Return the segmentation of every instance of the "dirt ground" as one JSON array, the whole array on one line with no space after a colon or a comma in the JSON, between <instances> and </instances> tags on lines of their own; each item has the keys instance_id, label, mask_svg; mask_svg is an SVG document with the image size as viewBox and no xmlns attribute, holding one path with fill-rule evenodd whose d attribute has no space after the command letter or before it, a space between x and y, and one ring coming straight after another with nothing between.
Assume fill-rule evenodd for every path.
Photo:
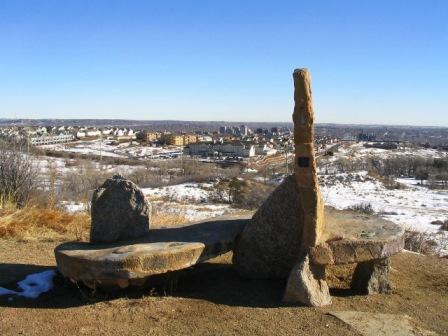
<instances>
[{"instance_id":1,"label":"dirt ground","mask_svg":"<svg viewBox=\"0 0 448 336\"><path fill-rule=\"evenodd\" d=\"M34 300L15 297L0 296L0 335L178 335L342 335L347 336L359 334L341 321L327 314L328 311L351 310L382 313L407 314L421 327L448 336L448 260L408 253L402 253L392 258L391 280L394 286L393 294L364 296L351 292L348 287L352 267L338 267L329 270L329 284L332 288L333 305L323 308L311 308L281 304L281 299L284 282L275 280L249 280L240 278L230 264L231 255L226 255L166 279L154 289L127 290L117 293L92 293L69 283L60 277L56 277L54 289ZM56 244L51 242L19 242L11 240L0 240L0 286L11 288L28 273L43 271L55 265L52 251Z\"/></svg>"}]
</instances>

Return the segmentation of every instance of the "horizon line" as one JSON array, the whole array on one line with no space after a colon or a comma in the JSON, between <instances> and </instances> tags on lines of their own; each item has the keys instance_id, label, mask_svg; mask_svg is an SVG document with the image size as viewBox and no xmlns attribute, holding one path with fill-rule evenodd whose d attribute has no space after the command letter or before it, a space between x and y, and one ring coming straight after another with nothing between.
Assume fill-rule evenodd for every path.
<instances>
[{"instance_id":1,"label":"horizon line","mask_svg":"<svg viewBox=\"0 0 448 336\"><path fill-rule=\"evenodd\" d=\"M209 123L263 123L270 124L281 123L285 124L286 123L293 124L292 121L244 121L238 120L234 121L226 120L196 120L174 119L132 119L110 118L0 118L0 121L11 121L15 120L34 121L73 121L77 120L94 121L119 121L142 122L186 122ZM444 126L405 124L398 124L376 123L368 124L370 123L347 123L325 122L315 122L314 125L328 125L351 126L379 126L402 127L413 127L436 128L448 128L448 125Z\"/></svg>"}]
</instances>

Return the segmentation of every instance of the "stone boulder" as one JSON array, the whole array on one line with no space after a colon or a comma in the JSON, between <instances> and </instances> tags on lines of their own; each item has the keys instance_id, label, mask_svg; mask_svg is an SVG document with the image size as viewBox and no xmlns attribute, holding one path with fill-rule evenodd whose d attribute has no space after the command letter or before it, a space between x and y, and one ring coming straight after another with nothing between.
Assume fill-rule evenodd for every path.
<instances>
[{"instance_id":1,"label":"stone boulder","mask_svg":"<svg viewBox=\"0 0 448 336\"><path fill-rule=\"evenodd\" d=\"M392 292L392 289L389 281L390 263L389 258L384 258L382 259L372 260L364 262L358 263L355 269L352 279L351 288L364 294L369 294L384 293L388 294Z\"/></svg>"},{"instance_id":2,"label":"stone boulder","mask_svg":"<svg viewBox=\"0 0 448 336\"><path fill-rule=\"evenodd\" d=\"M294 266L289 275L283 299L284 302L292 303L299 302L308 306L319 307L331 304L331 298L328 286L325 280L325 267L311 263L308 255L305 253L298 258L299 262Z\"/></svg>"},{"instance_id":3,"label":"stone boulder","mask_svg":"<svg viewBox=\"0 0 448 336\"><path fill-rule=\"evenodd\" d=\"M291 270L297 262L298 256L301 250L304 217L297 185L295 175L290 175L279 185L257 211L243 231L235 248L233 261L239 273L243 276L253 278L287 278Z\"/></svg>"},{"instance_id":4,"label":"stone boulder","mask_svg":"<svg viewBox=\"0 0 448 336\"><path fill-rule=\"evenodd\" d=\"M151 213L151 206L140 189L131 181L119 175L116 175L111 178L106 180L102 186L95 190L92 198L91 209L91 221L90 242L95 243L102 242L106 243L122 241L143 236L149 233Z\"/></svg>"}]
</instances>

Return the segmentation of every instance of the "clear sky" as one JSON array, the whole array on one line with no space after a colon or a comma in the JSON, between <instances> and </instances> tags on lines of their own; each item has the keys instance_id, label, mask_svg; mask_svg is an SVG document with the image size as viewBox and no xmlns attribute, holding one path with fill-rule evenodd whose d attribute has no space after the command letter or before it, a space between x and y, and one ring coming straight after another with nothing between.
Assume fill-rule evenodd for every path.
<instances>
[{"instance_id":1,"label":"clear sky","mask_svg":"<svg viewBox=\"0 0 448 336\"><path fill-rule=\"evenodd\" d=\"M448 1L419 0L250 1L238 0L180 1L88 0L0 0L0 118L98 118L263 121L290 121L293 107L292 72L294 68L308 67L312 74L316 118L318 122L396 124L448 126Z\"/></svg>"}]
</instances>

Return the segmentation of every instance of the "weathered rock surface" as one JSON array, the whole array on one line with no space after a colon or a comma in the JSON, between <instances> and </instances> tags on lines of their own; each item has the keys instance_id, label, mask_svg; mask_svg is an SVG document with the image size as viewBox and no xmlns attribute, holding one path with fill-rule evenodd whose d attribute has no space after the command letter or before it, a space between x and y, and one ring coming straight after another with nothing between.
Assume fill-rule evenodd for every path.
<instances>
[{"instance_id":1,"label":"weathered rock surface","mask_svg":"<svg viewBox=\"0 0 448 336\"><path fill-rule=\"evenodd\" d=\"M402 251L404 244L404 229L397 224L373 215L367 215L353 211L339 210L329 207L325 207L325 229L323 235L324 242L315 247L310 249L310 257L312 262L318 264L337 264L356 263L385 258Z\"/></svg>"},{"instance_id":2,"label":"weathered rock surface","mask_svg":"<svg viewBox=\"0 0 448 336\"><path fill-rule=\"evenodd\" d=\"M295 176L302 202L296 205L301 207L304 214L303 227L303 235L302 244L306 247L312 247L320 243L324 228L324 203L320 193L317 175L314 145L314 116L311 87L311 77L310 72L306 69L296 69L293 74L294 84L294 101L295 103L293 115L294 129L295 154Z\"/></svg>"},{"instance_id":3,"label":"weathered rock surface","mask_svg":"<svg viewBox=\"0 0 448 336\"><path fill-rule=\"evenodd\" d=\"M308 254L300 256L298 262L291 271L284 294L283 301L285 302L296 303L298 302L305 305L319 307L331 304L331 298L328 286L325 280L325 267L320 265L311 264Z\"/></svg>"},{"instance_id":4,"label":"weathered rock surface","mask_svg":"<svg viewBox=\"0 0 448 336\"><path fill-rule=\"evenodd\" d=\"M126 179L119 175L115 175L114 177L106 180L102 186L95 190L92 198L91 209L91 222L90 241L94 243L103 242L113 242L122 241L138 237L143 236L149 233L151 213L151 206L140 189L131 181Z\"/></svg>"},{"instance_id":5,"label":"weathered rock surface","mask_svg":"<svg viewBox=\"0 0 448 336\"><path fill-rule=\"evenodd\" d=\"M364 294L369 294L384 293L386 294L391 292L391 286L388 278L390 267L390 262L388 258L383 258L385 259L374 260L358 263L355 269L353 276L351 285L352 289L356 290Z\"/></svg>"},{"instance_id":6,"label":"weathered rock surface","mask_svg":"<svg viewBox=\"0 0 448 336\"><path fill-rule=\"evenodd\" d=\"M290 175L281 183L261 206L244 229L235 249L233 262L241 275L252 278L287 278L290 271L297 261L301 246L303 225L303 215L302 208L297 205L301 202L294 175Z\"/></svg>"},{"instance_id":7,"label":"weathered rock surface","mask_svg":"<svg viewBox=\"0 0 448 336\"><path fill-rule=\"evenodd\" d=\"M65 277L77 282L84 282L88 287L124 288L130 285L140 285L144 283L146 278L153 275L161 274L186 268L232 250L236 238L250 219L233 219L221 218L180 227L164 229L152 229L150 235L124 243L102 244L80 243L65 243L60 245L55 249L55 253L58 269Z\"/></svg>"}]
</instances>

